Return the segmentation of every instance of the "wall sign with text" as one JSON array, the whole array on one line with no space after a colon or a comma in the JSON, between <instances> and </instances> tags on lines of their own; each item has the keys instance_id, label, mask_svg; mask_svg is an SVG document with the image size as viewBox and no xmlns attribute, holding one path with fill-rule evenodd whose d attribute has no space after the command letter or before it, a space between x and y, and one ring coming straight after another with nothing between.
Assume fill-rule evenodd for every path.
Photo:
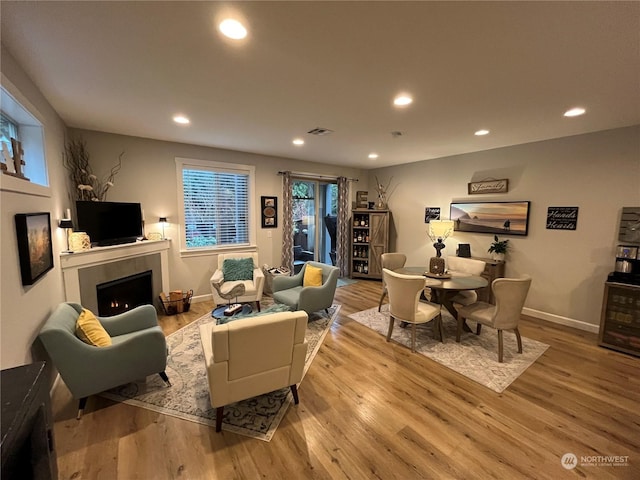
<instances>
[{"instance_id":1,"label":"wall sign with text","mask_svg":"<svg viewBox=\"0 0 640 480\"><path fill-rule=\"evenodd\" d=\"M440 220L440 207L425 207L425 223L430 223L431 220Z\"/></svg>"},{"instance_id":2,"label":"wall sign with text","mask_svg":"<svg viewBox=\"0 0 640 480\"><path fill-rule=\"evenodd\" d=\"M486 180L468 183L468 194L478 194L501 193L508 193L508 179L489 179L491 180Z\"/></svg>"},{"instance_id":3,"label":"wall sign with text","mask_svg":"<svg viewBox=\"0 0 640 480\"><path fill-rule=\"evenodd\" d=\"M547 229L568 230L576 230L577 225L578 211L579 207L548 207L546 226Z\"/></svg>"}]
</instances>

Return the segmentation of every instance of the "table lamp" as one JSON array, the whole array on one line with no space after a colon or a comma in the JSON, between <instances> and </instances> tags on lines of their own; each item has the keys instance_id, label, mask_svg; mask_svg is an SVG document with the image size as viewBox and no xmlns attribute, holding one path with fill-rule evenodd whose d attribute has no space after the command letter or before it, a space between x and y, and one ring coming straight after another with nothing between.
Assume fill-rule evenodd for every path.
<instances>
[{"instance_id":1,"label":"table lamp","mask_svg":"<svg viewBox=\"0 0 640 480\"><path fill-rule=\"evenodd\" d=\"M162 225L162 239L165 240L165 224L168 222L167 217L159 217L159 223L163 224Z\"/></svg>"},{"instance_id":2,"label":"table lamp","mask_svg":"<svg viewBox=\"0 0 640 480\"><path fill-rule=\"evenodd\" d=\"M445 262L441 255L441 251L446 245L442 242L453 233L454 223L452 220L431 220L429 224L428 234L430 239L435 243L433 245L436 250L436 257L431 257L429 264L429 273L440 275L444 274L445 266Z\"/></svg>"},{"instance_id":3,"label":"table lamp","mask_svg":"<svg viewBox=\"0 0 640 480\"><path fill-rule=\"evenodd\" d=\"M67 242L67 249L62 252L63 253L74 253L72 252L74 251L70 250L69 241L69 230L73 229L73 223L71 219L67 218L59 220L59 228L61 228L65 229L66 238Z\"/></svg>"}]
</instances>

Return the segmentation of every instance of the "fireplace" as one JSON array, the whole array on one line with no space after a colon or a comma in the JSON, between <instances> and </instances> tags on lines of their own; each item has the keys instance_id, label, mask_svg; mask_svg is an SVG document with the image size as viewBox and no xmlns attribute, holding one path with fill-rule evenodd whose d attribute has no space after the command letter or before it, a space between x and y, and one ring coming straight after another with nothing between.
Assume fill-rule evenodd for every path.
<instances>
[{"instance_id":1,"label":"fireplace","mask_svg":"<svg viewBox=\"0 0 640 480\"><path fill-rule=\"evenodd\" d=\"M103 283L96 285L96 289L98 305L98 315L105 317L116 315L132 309L138 306L146 304L153 304L153 298L152 269L147 271Z\"/></svg>"}]
</instances>

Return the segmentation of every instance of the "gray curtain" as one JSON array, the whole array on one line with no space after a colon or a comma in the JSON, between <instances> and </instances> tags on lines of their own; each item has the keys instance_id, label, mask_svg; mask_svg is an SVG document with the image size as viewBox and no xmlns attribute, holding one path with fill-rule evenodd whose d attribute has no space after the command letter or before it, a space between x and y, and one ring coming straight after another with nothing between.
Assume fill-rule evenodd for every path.
<instances>
[{"instance_id":1,"label":"gray curtain","mask_svg":"<svg viewBox=\"0 0 640 480\"><path fill-rule=\"evenodd\" d=\"M291 172L288 171L283 173L283 213L283 229L282 234L283 238L282 259L282 266L288 267L293 275L293 216L292 212L293 208L293 200L291 176Z\"/></svg>"},{"instance_id":2,"label":"gray curtain","mask_svg":"<svg viewBox=\"0 0 640 480\"><path fill-rule=\"evenodd\" d=\"M349 180L345 177L341 177L337 178L338 194L337 229L336 248L336 261L340 277L348 277L350 274L350 239L349 206L350 202L349 187Z\"/></svg>"}]
</instances>

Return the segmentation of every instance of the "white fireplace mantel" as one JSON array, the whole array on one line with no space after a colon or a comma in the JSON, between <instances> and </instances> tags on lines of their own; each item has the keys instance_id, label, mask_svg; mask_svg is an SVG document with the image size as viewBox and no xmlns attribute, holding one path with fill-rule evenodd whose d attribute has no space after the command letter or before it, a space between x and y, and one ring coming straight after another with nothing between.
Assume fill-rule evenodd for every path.
<instances>
[{"instance_id":1,"label":"white fireplace mantel","mask_svg":"<svg viewBox=\"0 0 640 480\"><path fill-rule=\"evenodd\" d=\"M158 240L156 241L145 241L126 244L102 247L95 247L88 250L72 253L61 253L60 259L63 275L66 301L70 302L81 303L79 272L82 269L151 254L160 253L162 291L169 291L168 251L170 247L170 240Z\"/></svg>"}]
</instances>

